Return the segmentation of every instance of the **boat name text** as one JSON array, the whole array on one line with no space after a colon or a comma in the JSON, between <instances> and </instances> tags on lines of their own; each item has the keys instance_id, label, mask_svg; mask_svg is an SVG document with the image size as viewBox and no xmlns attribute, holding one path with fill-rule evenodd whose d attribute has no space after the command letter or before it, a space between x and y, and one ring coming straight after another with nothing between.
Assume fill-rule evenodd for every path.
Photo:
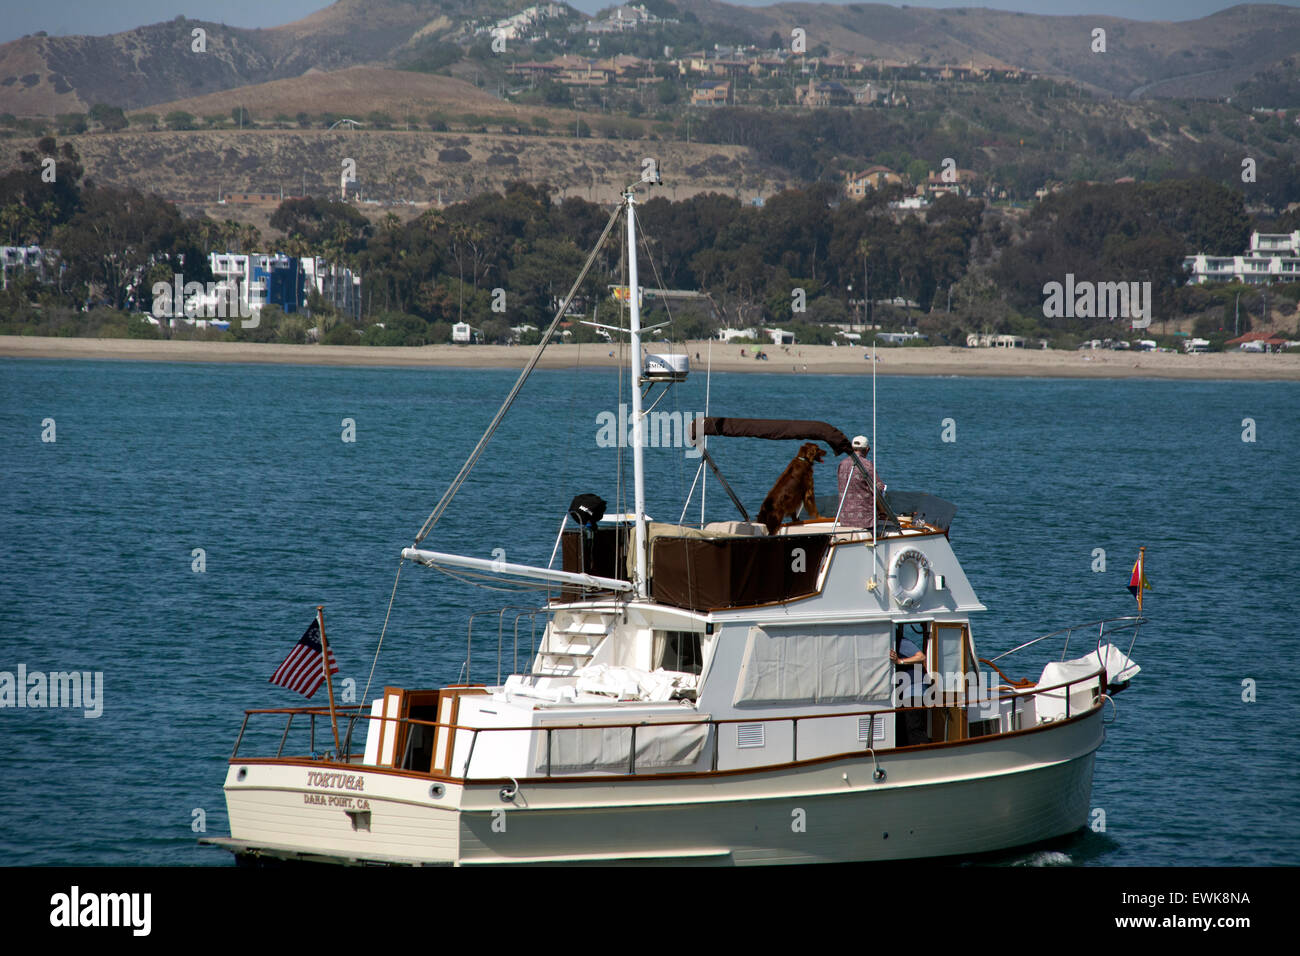
<instances>
[{"instance_id":1,"label":"boat name text","mask_svg":"<svg viewBox=\"0 0 1300 956\"><path fill-rule=\"evenodd\" d=\"M359 775L336 773L325 773L313 771L309 771L307 775L307 785L317 787L356 791L364 791L364 775Z\"/></svg>"}]
</instances>

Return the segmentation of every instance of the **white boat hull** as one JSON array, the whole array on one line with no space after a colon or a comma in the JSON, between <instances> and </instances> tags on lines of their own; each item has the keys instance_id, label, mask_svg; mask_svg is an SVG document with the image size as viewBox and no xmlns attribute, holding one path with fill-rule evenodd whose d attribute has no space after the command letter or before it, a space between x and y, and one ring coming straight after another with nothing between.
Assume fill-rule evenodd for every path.
<instances>
[{"instance_id":1,"label":"white boat hull","mask_svg":"<svg viewBox=\"0 0 1300 956\"><path fill-rule=\"evenodd\" d=\"M232 764L226 786L232 838L218 843L244 855L397 864L650 863L747 865L896 860L984 853L1039 842L1076 831L1087 823L1095 751L1105 738L1099 708L1075 719L1022 732L946 746L877 755L885 779L873 780L874 763L869 753L752 772L633 778L521 781L514 799L504 801L499 783L460 783L354 765L348 772L359 777L348 791L308 785L310 762L267 761Z\"/></svg>"}]
</instances>

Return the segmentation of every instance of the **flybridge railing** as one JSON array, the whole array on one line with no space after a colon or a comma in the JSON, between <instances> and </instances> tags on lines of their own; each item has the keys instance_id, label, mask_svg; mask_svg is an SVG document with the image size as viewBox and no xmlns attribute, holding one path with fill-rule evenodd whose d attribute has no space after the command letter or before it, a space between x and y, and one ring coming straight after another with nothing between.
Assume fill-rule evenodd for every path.
<instances>
[{"instance_id":1,"label":"flybridge railing","mask_svg":"<svg viewBox=\"0 0 1300 956\"><path fill-rule=\"evenodd\" d=\"M467 630L467 651L458 683L469 683L473 649L472 639L475 618L496 615L498 620L497 669L497 684L501 684L504 630L504 618L507 612L515 611L513 634L513 668L511 672L515 674L521 673L518 666L519 650L519 621L526 617L530 618L530 648L528 660L529 668L536 655L536 616L550 613L551 609L547 607L517 606L507 606L494 610L486 610L470 613Z\"/></svg>"},{"instance_id":2,"label":"flybridge railing","mask_svg":"<svg viewBox=\"0 0 1300 956\"><path fill-rule=\"evenodd\" d=\"M414 770L432 778L460 780L466 782L509 782L513 778L497 774L480 777L471 777L470 770L480 734L501 733L545 734L544 778L623 779L630 775L656 776L665 773L695 773L701 770L662 768L648 772L637 768L636 732L670 727L708 728L711 746L708 771L718 771L721 727L730 724L791 724L791 752L789 761L734 768L754 771L799 762L799 725L815 721L869 718L867 742L862 750L817 754L804 761L868 752L875 758L874 738L875 721L906 712L943 712L956 707L996 706L1000 716L1003 703L1010 703L1013 714L1020 699L1064 690L1064 720L1080 714L1072 699L1072 690L1079 685L1096 684L1092 704L1081 712L1086 713L1101 706L1107 687L1106 668L1102 666L1091 673L1045 687L999 688L998 696L918 707L899 707L825 714L616 722L595 721L538 726L480 727L416 719L362 714L360 704L336 709L341 719L349 720L349 739L352 725L359 719L391 723L396 727L431 727L438 741L444 732L452 734L452 751L459 751L457 739L462 732L472 734L459 776L449 767L446 771ZM574 771L554 773L552 760L554 735L558 732L629 730L628 768L621 772ZM287 720L274 759L283 759L283 748L296 715L310 717L313 747L310 759L319 759L314 750L315 717L324 717L328 722L330 712L327 706L247 710L230 761L235 763L251 717L265 715L284 715ZM987 740L1006 733L1024 732L1014 728L956 741L939 741L903 748L911 751L975 740ZM345 765L358 766L349 752L337 760ZM392 765L376 765L379 770Z\"/></svg>"}]
</instances>

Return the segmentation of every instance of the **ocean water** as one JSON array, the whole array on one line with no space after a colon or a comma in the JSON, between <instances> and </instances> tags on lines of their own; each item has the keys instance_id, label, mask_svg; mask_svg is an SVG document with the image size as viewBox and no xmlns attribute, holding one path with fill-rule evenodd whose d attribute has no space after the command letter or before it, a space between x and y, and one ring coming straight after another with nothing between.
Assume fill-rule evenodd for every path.
<instances>
[{"instance_id":1,"label":"ocean water","mask_svg":"<svg viewBox=\"0 0 1300 956\"><path fill-rule=\"evenodd\" d=\"M102 716L87 719L79 709L0 709L0 859L6 864L231 865L228 853L195 845L198 833L228 833L221 783L244 708L296 706L301 699L267 680L323 603L329 640L357 696L366 685L402 547L410 544L515 379L513 370L372 369L0 360L0 670L101 672ZM1017 865L1244 865L1300 863L1300 695L1293 684L1300 648L1294 605L1300 578L1294 497L1300 466L1300 385L1293 383L1114 381L889 377L878 380L876 427L879 473L892 488L926 490L958 505L950 539L987 611L972 622L979 653L987 657L1061 626L1134 613L1126 583L1139 546L1147 545L1148 618L1133 655L1144 670L1123 695L1096 764L1092 806L1103 831L1086 830L1062 847L1010 856ZM630 511L630 462L619 492L616 449L599 446L597 417L628 398L612 370L538 371L426 547L545 565L570 497L589 490ZM370 697L386 683L432 687L461 677L469 612L524 601L408 565L402 573ZM763 373L714 375L709 392L711 414L826 419L850 434L872 431L870 378ZM716 439L712 447L725 474L753 510L796 447L793 443ZM699 463L674 449L647 450L648 512L657 520L677 520ZM495 679L497 628L484 616L475 625L472 679ZM687 415L705 411L705 377L697 373L658 407ZM708 520L733 517L719 486L708 483ZM834 489L833 461L816 470L822 493ZM356 441L342 441L348 418Z\"/></svg>"}]
</instances>

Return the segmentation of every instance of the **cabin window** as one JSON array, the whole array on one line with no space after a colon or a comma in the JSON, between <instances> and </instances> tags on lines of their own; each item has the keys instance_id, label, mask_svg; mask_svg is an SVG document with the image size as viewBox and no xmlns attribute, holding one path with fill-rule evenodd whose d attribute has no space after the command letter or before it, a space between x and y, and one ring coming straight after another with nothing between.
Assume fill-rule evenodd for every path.
<instances>
[{"instance_id":1,"label":"cabin window","mask_svg":"<svg viewBox=\"0 0 1300 956\"><path fill-rule=\"evenodd\" d=\"M823 704L886 700L890 697L893 670L889 657L892 630L888 624L862 626L836 625L789 627L751 627L733 701L736 705Z\"/></svg>"},{"instance_id":2,"label":"cabin window","mask_svg":"<svg viewBox=\"0 0 1300 956\"><path fill-rule=\"evenodd\" d=\"M701 634L696 632L674 631L655 631L654 636L652 670L661 668L665 670L683 672L698 675L702 673L703 660Z\"/></svg>"}]
</instances>

